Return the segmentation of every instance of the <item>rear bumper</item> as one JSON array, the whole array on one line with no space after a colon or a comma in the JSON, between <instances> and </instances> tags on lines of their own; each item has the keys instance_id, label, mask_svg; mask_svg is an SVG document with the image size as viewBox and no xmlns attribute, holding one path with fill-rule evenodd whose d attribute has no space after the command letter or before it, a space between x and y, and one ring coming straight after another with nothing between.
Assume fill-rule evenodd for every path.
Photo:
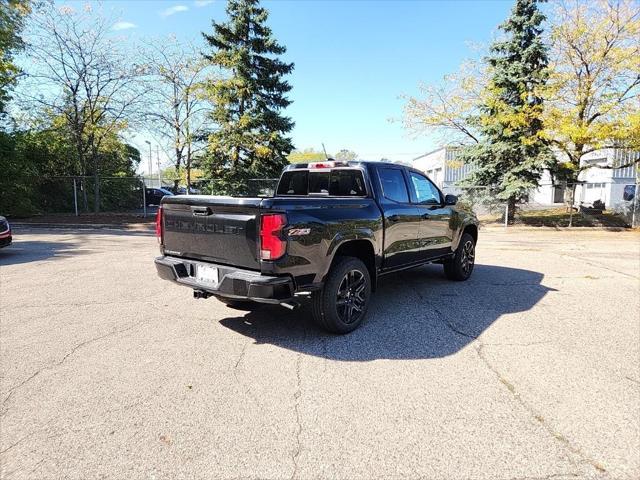
<instances>
[{"instance_id":1,"label":"rear bumper","mask_svg":"<svg viewBox=\"0 0 640 480\"><path fill-rule=\"evenodd\" d=\"M263 303L278 304L292 299L295 290L293 280L289 277L266 276L254 271L243 270L232 267L165 256L155 258L155 263L158 274L162 279L169 280L184 286L213 295L240 300L248 300ZM200 264L218 268L219 283L215 285L199 281L195 277L195 267Z\"/></svg>"}]
</instances>

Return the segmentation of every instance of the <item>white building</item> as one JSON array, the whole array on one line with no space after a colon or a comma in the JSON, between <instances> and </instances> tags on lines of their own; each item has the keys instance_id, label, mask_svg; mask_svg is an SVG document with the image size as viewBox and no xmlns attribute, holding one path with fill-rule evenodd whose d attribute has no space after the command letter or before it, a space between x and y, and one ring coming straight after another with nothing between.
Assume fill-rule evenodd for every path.
<instances>
[{"instance_id":1,"label":"white building","mask_svg":"<svg viewBox=\"0 0 640 480\"><path fill-rule=\"evenodd\" d=\"M580 174L579 179L582 183L576 189L576 203L592 204L595 200L601 200L609 209L622 201L625 186L639 183L639 174L638 165L632 165L622 168L614 168L640 159L640 152L617 149L602 149L585 155L581 160L582 166L590 166Z\"/></svg>"},{"instance_id":2,"label":"white building","mask_svg":"<svg viewBox=\"0 0 640 480\"><path fill-rule=\"evenodd\" d=\"M429 178L447 193L454 193L454 190L460 191L457 187L458 182L464 179L467 175L473 171L473 165L465 164L456 158L459 147L451 146L447 146L427 153L412 160L413 167L425 172Z\"/></svg>"},{"instance_id":3,"label":"white building","mask_svg":"<svg viewBox=\"0 0 640 480\"><path fill-rule=\"evenodd\" d=\"M582 172L579 177L580 184L576 185L575 204L591 204L597 200L602 200L608 209L623 201L623 193L625 186L634 184L638 182L638 169L635 164L624 168L601 168L623 165L640 158L640 152L635 152L619 149L602 149L585 155L581 161L583 166L591 167ZM459 147L451 146L446 146L425 154L414 159L412 163L414 167L425 172L445 193L462 194L464 189L457 187L458 183L473 171L473 165L464 163L456 159ZM566 187L562 184L554 183L549 171L544 170L540 183L540 187L530 194L530 203L546 206L558 205L564 203Z\"/></svg>"}]
</instances>

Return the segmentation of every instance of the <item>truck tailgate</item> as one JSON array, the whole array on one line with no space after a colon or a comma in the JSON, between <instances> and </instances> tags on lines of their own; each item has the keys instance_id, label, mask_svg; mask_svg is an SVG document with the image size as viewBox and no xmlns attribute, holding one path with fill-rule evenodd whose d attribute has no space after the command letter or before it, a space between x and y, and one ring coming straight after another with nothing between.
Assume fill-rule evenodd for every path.
<instances>
[{"instance_id":1,"label":"truck tailgate","mask_svg":"<svg viewBox=\"0 0 640 480\"><path fill-rule=\"evenodd\" d=\"M163 244L165 254L258 270L260 266L258 258L258 235L260 206L263 198L240 198L191 195L181 196L165 197L162 202L164 227Z\"/></svg>"}]
</instances>

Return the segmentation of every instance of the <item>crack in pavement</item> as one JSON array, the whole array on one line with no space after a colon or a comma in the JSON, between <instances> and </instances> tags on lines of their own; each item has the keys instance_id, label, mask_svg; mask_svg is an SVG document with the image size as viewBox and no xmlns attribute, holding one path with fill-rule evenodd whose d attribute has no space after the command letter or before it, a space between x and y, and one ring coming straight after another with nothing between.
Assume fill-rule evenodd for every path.
<instances>
[{"instance_id":1,"label":"crack in pavement","mask_svg":"<svg viewBox=\"0 0 640 480\"><path fill-rule=\"evenodd\" d=\"M249 338L244 343L241 351L236 361L232 370L232 373L237 384L244 388L246 394L250 396L257 407L261 407L261 403L249 385L241 381L238 375L237 371L242 362L243 362L249 347L252 343L251 337L247 337ZM253 338L257 338L258 332L258 322L252 322L252 326L254 330Z\"/></svg>"},{"instance_id":2,"label":"crack in pavement","mask_svg":"<svg viewBox=\"0 0 640 480\"><path fill-rule=\"evenodd\" d=\"M296 449L292 458L294 467L291 477L291 480L295 479L298 471L298 458L301 452L301 443L300 438L302 431L302 425L300 417L299 405L299 401L301 394L301 373L302 353L299 353L296 360L296 385L297 389L294 393L294 401L295 399L294 409L296 420Z\"/></svg>"},{"instance_id":3,"label":"crack in pavement","mask_svg":"<svg viewBox=\"0 0 640 480\"><path fill-rule=\"evenodd\" d=\"M462 330L458 328L446 318L443 314L432 302L425 298L423 294L418 289L414 284L412 287L415 292L422 301L426 302L437 315L438 317L450 330L459 335L471 339L480 341L478 337L467 333Z\"/></svg>"},{"instance_id":4,"label":"crack in pavement","mask_svg":"<svg viewBox=\"0 0 640 480\"><path fill-rule=\"evenodd\" d=\"M573 473L555 473L557 474L552 474L544 476L532 477L512 477L506 480L549 480L557 478L576 478L580 475Z\"/></svg>"},{"instance_id":5,"label":"crack in pavement","mask_svg":"<svg viewBox=\"0 0 640 480\"><path fill-rule=\"evenodd\" d=\"M487 359L483 352L484 345L479 341L479 346L475 348L477 354L488 369L492 372L511 394L511 395L552 437L570 451L592 466L600 473L606 472L606 469L597 461L585 454L580 448L575 446L564 436L560 433L554 430L547 422L545 418L536 411L534 407L524 400L517 391L514 385L507 380Z\"/></svg>"},{"instance_id":6,"label":"crack in pavement","mask_svg":"<svg viewBox=\"0 0 640 480\"><path fill-rule=\"evenodd\" d=\"M624 378L628 380L637 384L640 384L640 381L629 376L625 376Z\"/></svg>"},{"instance_id":7,"label":"crack in pavement","mask_svg":"<svg viewBox=\"0 0 640 480\"><path fill-rule=\"evenodd\" d=\"M97 302L92 301L82 302L75 302L65 303L65 302L41 304L29 304L6 306L6 310L17 310L27 308L39 308L43 309L53 307L83 307L87 306L91 307L98 306L121 305L125 305L138 304L142 306L156 306L157 304L152 302L136 300L129 301L123 300L119 300L115 301Z\"/></svg>"},{"instance_id":8,"label":"crack in pavement","mask_svg":"<svg viewBox=\"0 0 640 480\"><path fill-rule=\"evenodd\" d=\"M548 341L535 341L537 342L519 343L487 343L483 342L481 343L485 346L512 346L527 347L531 346L538 345L552 344L554 342Z\"/></svg>"},{"instance_id":9,"label":"crack in pavement","mask_svg":"<svg viewBox=\"0 0 640 480\"><path fill-rule=\"evenodd\" d=\"M300 412L300 399L302 392L301 372L302 364L302 350L301 348L296 358L295 372L296 378L296 389L293 396L294 398L294 409L296 425L295 437L296 439L296 448L292 456L293 469L290 480L294 480L297 476L299 464L298 466L299 457L302 451L301 436L303 430ZM305 343L307 339L307 329L305 324L303 324L303 335L302 342Z\"/></svg>"},{"instance_id":10,"label":"crack in pavement","mask_svg":"<svg viewBox=\"0 0 640 480\"><path fill-rule=\"evenodd\" d=\"M562 257L566 257L581 261L582 262L593 267L602 269L616 273L636 280L640 279L638 276L624 272L618 270L610 267L605 264L598 262L589 261L584 259L584 258L566 253L550 252Z\"/></svg>"},{"instance_id":11,"label":"crack in pavement","mask_svg":"<svg viewBox=\"0 0 640 480\"><path fill-rule=\"evenodd\" d=\"M582 450L577 447L573 446L569 440L561 434L555 431L546 421L542 415L538 414L534 408L522 398L513 385L491 364L483 353L483 349L485 345L479 337L468 333L460 329L447 319L445 315L430 301L424 297L420 291L415 286L413 287L420 299L429 305L437 315L438 318L454 333L469 339L475 340L479 346L475 347L477 355L485 366L497 377L501 384L505 386L510 393L513 399L523 407L555 440L559 442L567 449L588 463L600 473L606 472L606 469L598 462L585 454ZM575 462L570 457L570 462L577 468ZM544 478L554 478L552 477L541 477Z\"/></svg>"},{"instance_id":12,"label":"crack in pavement","mask_svg":"<svg viewBox=\"0 0 640 480\"><path fill-rule=\"evenodd\" d=\"M42 373L42 372L56 368L62 365L65 361L79 350L86 346L108 337L123 333L142 325L148 321L140 321L142 322L137 322L125 328L117 330L114 330L105 334L83 341L75 346L62 357L62 359L52 364L47 365L41 368L20 383L10 388L7 395L3 400L1 405L4 411L0 412L0 417L4 416L8 410L4 408L17 390L27 384Z\"/></svg>"},{"instance_id":13,"label":"crack in pavement","mask_svg":"<svg viewBox=\"0 0 640 480\"><path fill-rule=\"evenodd\" d=\"M34 431L22 437L17 441L6 448L0 451L0 455L1 455L9 451L20 444L27 439L41 432L46 430L46 427L45 429L39 430Z\"/></svg>"}]
</instances>

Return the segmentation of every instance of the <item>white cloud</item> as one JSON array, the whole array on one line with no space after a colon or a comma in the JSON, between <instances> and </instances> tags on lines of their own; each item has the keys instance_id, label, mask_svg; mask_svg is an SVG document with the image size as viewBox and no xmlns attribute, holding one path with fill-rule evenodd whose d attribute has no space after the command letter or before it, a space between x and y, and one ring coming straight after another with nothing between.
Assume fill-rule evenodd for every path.
<instances>
[{"instance_id":1,"label":"white cloud","mask_svg":"<svg viewBox=\"0 0 640 480\"><path fill-rule=\"evenodd\" d=\"M177 6L170 7L159 13L163 17L167 17L175 14L181 12L188 11L189 9L187 6L183 5L175 5Z\"/></svg>"},{"instance_id":2,"label":"white cloud","mask_svg":"<svg viewBox=\"0 0 640 480\"><path fill-rule=\"evenodd\" d=\"M214 0L195 0L193 4L197 7L204 7L213 3L214 3Z\"/></svg>"},{"instance_id":3,"label":"white cloud","mask_svg":"<svg viewBox=\"0 0 640 480\"><path fill-rule=\"evenodd\" d=\"M117 31L130 29L138 27L137 26L137 25L131 22L123 21L118 21L113 25L112 30Z\"/></svg>"}]
</instances>

